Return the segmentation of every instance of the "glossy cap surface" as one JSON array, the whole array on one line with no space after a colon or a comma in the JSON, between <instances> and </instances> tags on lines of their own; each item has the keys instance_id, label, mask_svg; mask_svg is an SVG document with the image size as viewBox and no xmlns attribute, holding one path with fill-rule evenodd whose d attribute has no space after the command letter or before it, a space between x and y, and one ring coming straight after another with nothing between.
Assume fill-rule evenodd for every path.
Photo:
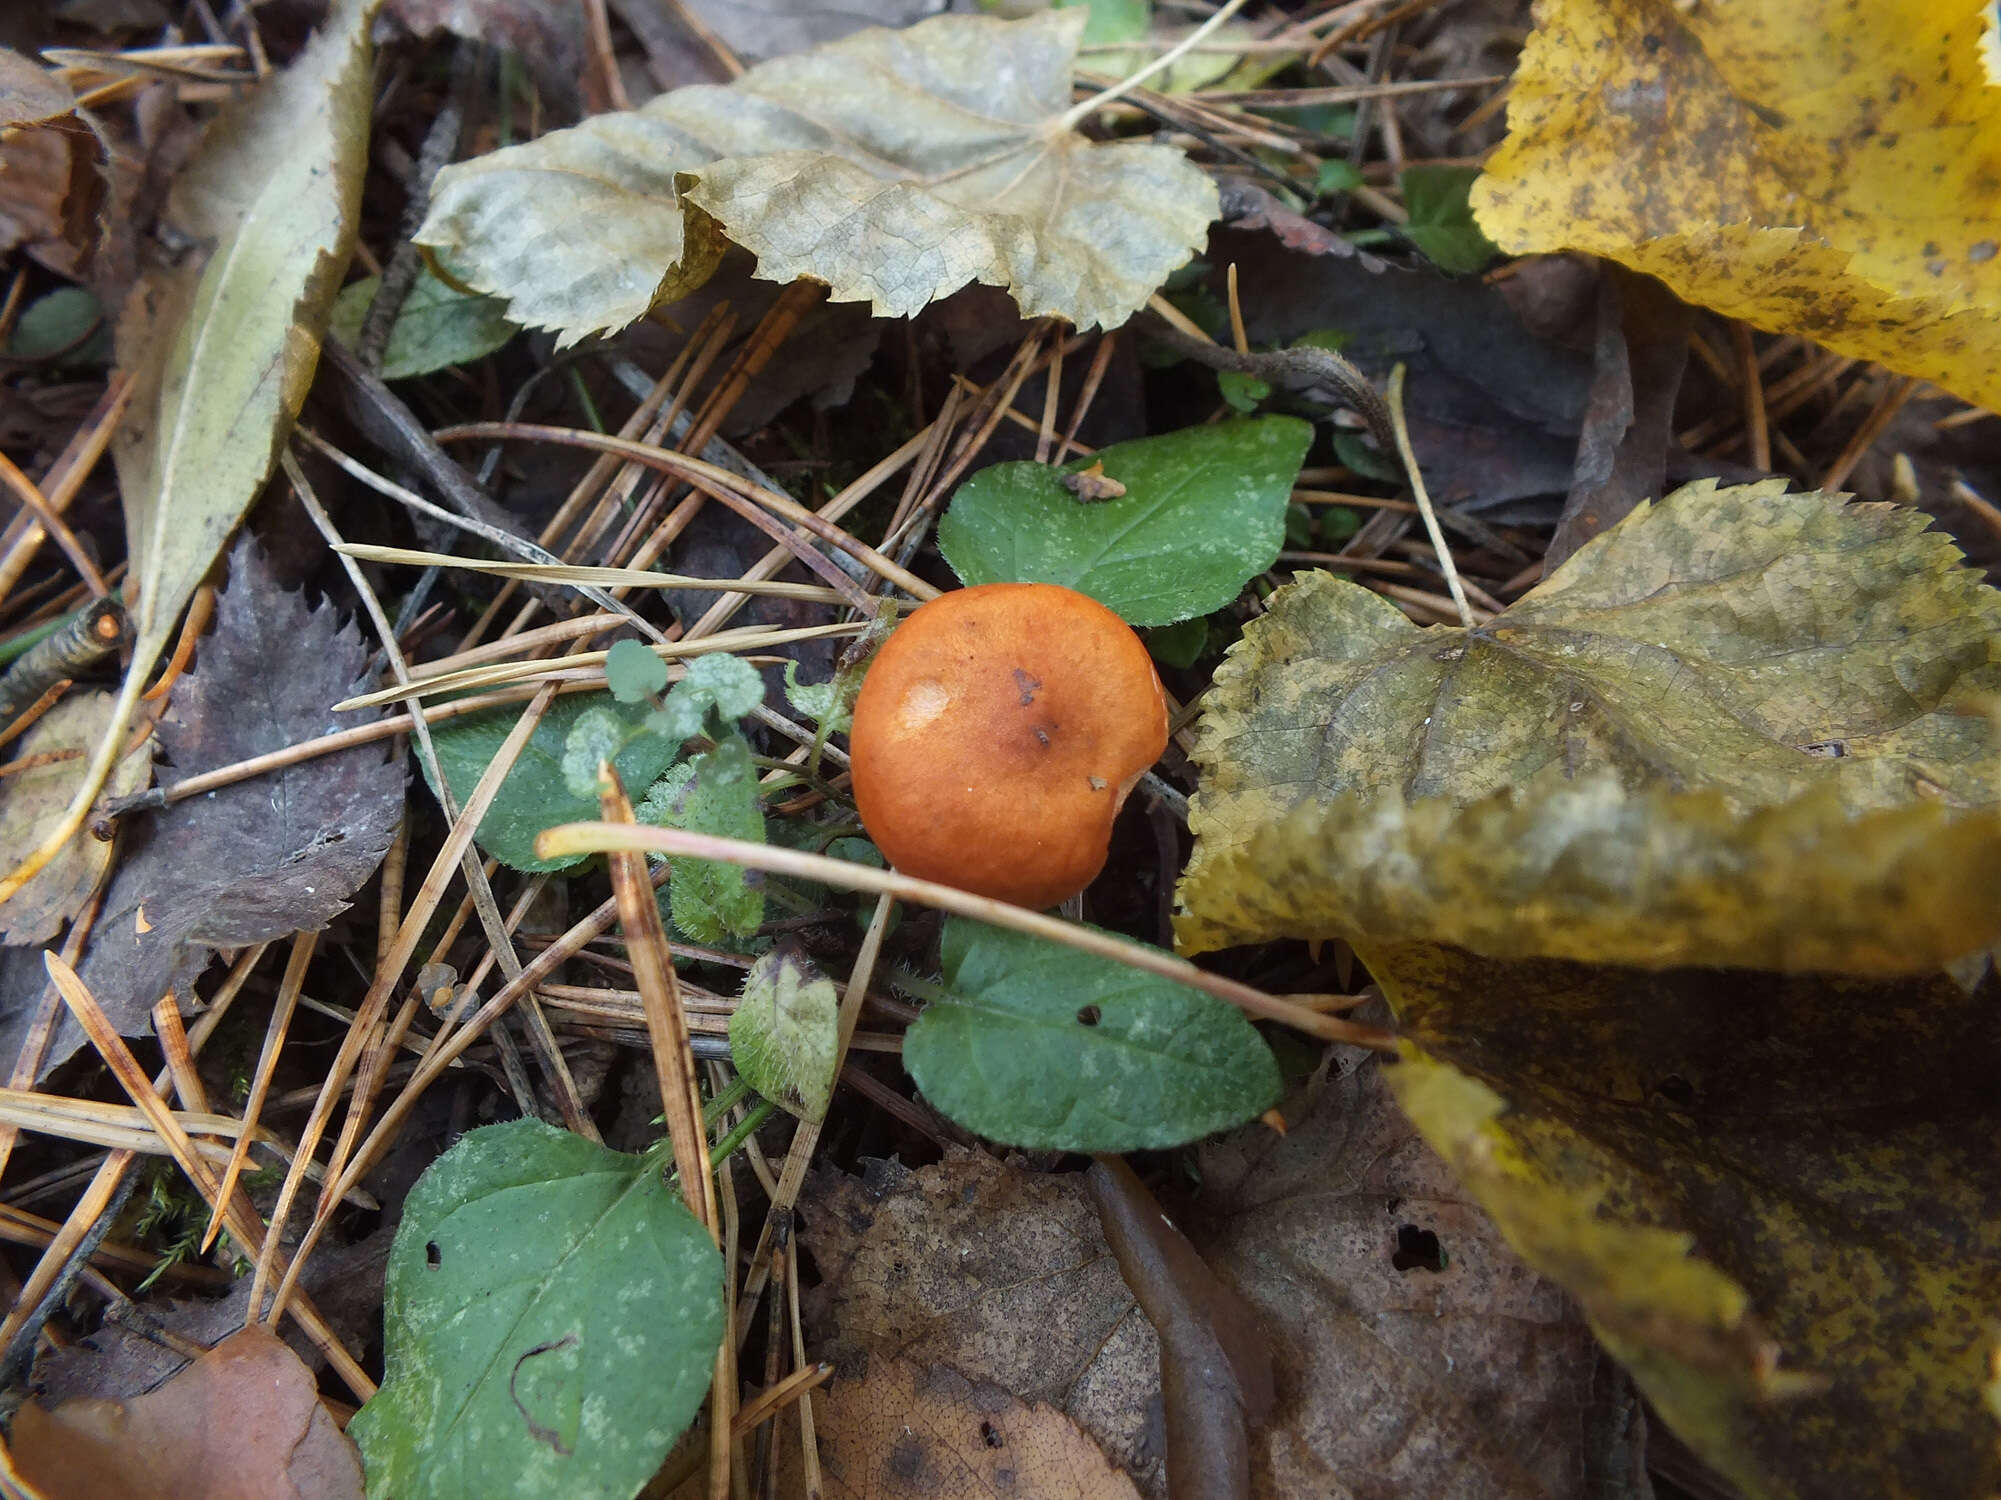
<instances>
[{"instance_id":1,"label":"glossy cap surface","mask_svg":"<svg viewBox=\"0 0 2001 1500\"><path fill-rule=\"evenodd\" d=\"M1114 818L1131 787L1162 753L1167 739L1166 699L1147 649L1126 622L1091 598L1054 584L988 584L950 592L918 608L894 631L871 665L855 707L851 740L853 789L867 832L897 870L1038 910L1055 905L1086 887L1105 863Z\"/></svg>"}]
</instances>

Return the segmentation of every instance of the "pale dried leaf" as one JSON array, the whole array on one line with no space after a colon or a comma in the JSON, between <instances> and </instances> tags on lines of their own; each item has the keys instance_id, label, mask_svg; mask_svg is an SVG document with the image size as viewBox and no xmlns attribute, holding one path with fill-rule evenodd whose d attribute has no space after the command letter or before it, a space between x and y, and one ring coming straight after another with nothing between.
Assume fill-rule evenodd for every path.
<instances>
[{"instance_id":1,"label":"pale dried leaf","mask_svg":"<svg viewBox=\"0 0 2001 1500\"><path fill-rule=\"evenodd\" d=\"M72 690L8 751L9 757L27 758L68 752L74 757L0 779L0 866L12 866L34 849L60 822L87 765L88 756L110 721L114 695L102 691ZM73 839L0 910L0 941L12 946L46 942L81 907L111 863L113 844L87 835ZM126 756L114 769L106 791L113 796L129 795L145 784L150 772L151 756L142 750Z\"/></svg>"},{"instance_id":2,"label":"pale dried leaf","mask_svg":"<svg viewBox=\"0 0 2001 1500\"><path fill-rule=\"evenodd\" d=\"M1138 1490L1071 1419L1050 1405L1027 1405L992 1384L974 1381L942 1365L927 1369L905 1358L870 1357L859 1374L842 1376L813 1396L825 1495L831 1500L991 1500L998 1495L1034 1496L1036 1500L1139 1500ZM779 1482L781 1494L804 1494L803 1473L793 1445Z\"/></svg>"},{"instance_id":3,"label":"pale dried leaf","mask_svg":"<svg viewBox=\"0 0 2001 1500\"><path fill-rule=\"evenodd\" d=\"M1140 143L1094 144L1062 126L1084 13L1064 10L1014 23L973 16L942 16L900 32L874 30L756 67L727 87L697 86L662 95L637 112L597 116L573 128L445 170L418 239L447 252L477 290L509 297L516 321L559 331L564 341L629 323L712 271L711 224L758 257L760 277L786 283L800 276L828 284L833 301L866 300L878 315L905 316L973 281L1008 287L1026 315L1060 315L1081 326L1122 324L1196 247L1217 210L1215 187L1175 149Z\"/></svg>"},{"instance_id":4,"label":"pale dried leaf","mask_svg":"<svg viewBox=\"0 0 2001 1500\"><path fill-rule=\"evenodd\" d=\"M1623 1382L1563 1289L1522 1265L1480 1207L1397 1109L1377 1062L1353 1059L1288 1102L1286 1136L1252 1126L1199 1149L1202 1192L1182 1222L1216 1274L1253 1304L1274 1347L1280 1406L1263 1432L1253 1432L1253 1490L1263 1500L1373 1500L1377 1497L1432 1495L1464 1500L1574 1500L1630 1493L1641 1455L1640 1433Z\"/></svg>"},{"instance_id":5,"label":"pale dried leaf","mask_svg":"<svg viewBox=\"0 0 2001 1500\"><path fill-rule=\"evenodd\" d=\"M368 28L377 0L338 0L322 31L293 65L216 121L171 193L167 217L173 229L207 252L142 277L119 322L119 364L133 379L132 415L115 445L137 596L132 675L143 678L160 653L177 617L263 482L311 380L327 318L352 246L367 145L370 85Z\"/></svg>"}]
</instances>

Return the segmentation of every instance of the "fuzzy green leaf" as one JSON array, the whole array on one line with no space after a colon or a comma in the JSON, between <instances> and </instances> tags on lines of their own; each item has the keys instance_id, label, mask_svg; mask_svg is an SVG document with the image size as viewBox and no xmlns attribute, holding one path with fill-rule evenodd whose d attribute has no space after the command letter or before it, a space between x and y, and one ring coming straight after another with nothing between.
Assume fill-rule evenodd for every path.
<instances>
[{"instance_id":1,"label":"fuzzy green leaf","mask_svg":"<svg viewBox=\"0 0 2001 1500\"><path fill-rule=\"evenodd\" d=\"M781 947L759 958L746 977L741 996L729 1024L731 1055L737 1069L756 1091L806 1121L823 1119L831 1098L837 1062L839 996L833 983L801 954Z\"/></svg>"},{"instance_id":2,"label":"fuzzy green leaf","mask_svg":"<svg viewBox=\"0 0 2001 1500\"><path fill-rule=\"evenodd\" d=\"M767 838L754 775L750 774L740 738L724 745L673 767L650 790L634 814L643 823L762 843ZM696 941L711 946L754 935L764 918L764 877L733 864L690 858L670 859L669 890L663 898L675 927Z\"/></svg>"}]
</instances>

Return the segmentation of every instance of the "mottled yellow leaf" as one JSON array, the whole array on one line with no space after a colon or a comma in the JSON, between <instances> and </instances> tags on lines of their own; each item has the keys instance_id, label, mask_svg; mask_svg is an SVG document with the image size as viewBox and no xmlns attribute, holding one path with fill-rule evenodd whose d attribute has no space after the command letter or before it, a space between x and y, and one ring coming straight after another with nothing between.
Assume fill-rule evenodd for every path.
<instances>
[{"instance_id":1,"label":"mottled yellow leaf","mask_svg":"<svg viewBox=\"0 0 2001 1500\"><path fill-rule=\"evenodd\" d=\"M447 252L454 267L475 290L508 297L515 321L558 331L565 342L625 324L701 283L721 245L695 236L716 229L757 256L760 278L825 282L834 301L867 301L879 316L905 316L973 281L1007 288L1028 316L1059 315L1081 326L1122 324L1199 245L1218 208L1215 186L1175 148L1132 142L1091 143L1066 118L1084 10L1006 21L984 16L941 16L902 31L872 30L754 67L728 86L694 86L441 172L419 241Z\"/></svg>"},{"instance_id":2,"label":"mottled yellow leaf","mask_svg":"<svg viewBox=\"0 0 2001 1500\"><path fill-rule=\"evenodd\" d=\"M1775 481L1721 490L1705 481L1635 511L1508 610L1476 629L1418 628L1374 593L1319 573L1278 592L1218 673L1199 735L1203 782L1190 817L1199 842L1182 885L1181 943L1195 950L1286 935L1457 942L1495 956L1545 955L1649 965L1704 961L1877 973L1916 973L1987 945L2001 929L2001 893L1972 873L2001 866L1991 807L2001 799L2001 762L1988 706L2001 690L2001 601L1920 512L1797 494Z\"/></svg>"},{"instance_id":3,"label":"mottled yellow leaf","mask_svg":"<svg viewBox=\"0 0 2001 1500\"><path fill-rule=\"evenodd\" d=\"M1970 0L1543 0L1509 100L1510 135L1473 191L1480 226L1508 251L1587 250L1659 277L1685 298L1770 329L1804 334L1840 351L1932 379L1972 402L2001 407L2001 87L1992 87L1981 51L1991 5Z\"/></svg>"}]
</instances>

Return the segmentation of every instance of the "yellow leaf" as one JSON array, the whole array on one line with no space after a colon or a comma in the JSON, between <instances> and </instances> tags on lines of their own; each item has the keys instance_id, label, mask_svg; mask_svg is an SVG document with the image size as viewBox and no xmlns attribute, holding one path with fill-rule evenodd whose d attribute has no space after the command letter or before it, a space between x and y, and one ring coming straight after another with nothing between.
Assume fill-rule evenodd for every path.
<instances>
[{"instance_id":1,"label":"yellow leaf","mask_svg":"<svg viewBox=\"0 0 2001 1500\"><path fill-rule=\"evenodd\" d=\"M1543 0L1509 100L1510 135L1473 191L1474 212L1486 233L1508 251L1587 250L1659 277L1685 298L1774 330L1804 334L1838 351L1929 378L1979 405L2001 406L2001 89L1990 86L1981 51L1989 8L1980 0Z\"/></svg>"}]
</instances>

